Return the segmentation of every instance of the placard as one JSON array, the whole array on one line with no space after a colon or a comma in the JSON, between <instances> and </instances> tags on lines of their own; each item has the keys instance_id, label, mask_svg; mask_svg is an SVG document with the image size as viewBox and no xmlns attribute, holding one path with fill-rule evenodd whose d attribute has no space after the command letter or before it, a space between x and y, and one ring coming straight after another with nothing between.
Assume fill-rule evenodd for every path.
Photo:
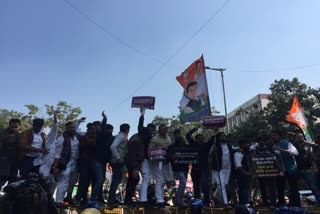
<instances>
[{"instance_id":1,"label":"placard","mask_svg":"<svg viewBox=\"0 0 320 214\"><path fill-rule=\"evenodd\" d=\"M194 150L196 149L184 148L179 148L175 149L175 154L174 152L175 157L174 164L179 164L183 165L188 164L199 164L199 151Z\"/></svg>"},{"instance_id":2,"label":"placard","mask_svg":"<svg viewBox=\"0 0 320 214\"><path fill-rule=\"evenodd\" d=\"M139 96L135 97L132 97L132 101L131 106L133 108L144 108L154 110L155 102L155 97L149 96Z\"/></svg>"},{"instance_id":3,"label":"placard","mask_svg":"<svg viewBox=\"0 0 320 214\"><path fill-rule=\"evenodd\" d=\"M222 115L217 115L215 116L207 116L202 118L203 123L203 127L206 129L210 129L224 127L226 123L226 117Z\"/></svg>"},{"instance_id":4,"label":"placard","mask_svg":"<svg viewBox=\"0 0 320 214\"><path fill-rule=\"evenodd\" d=\"M151 161L152 160L164 160L166 159L167 151L162 149L153 149L155 150L150 150L148 151L148 155Z\"/></svg>"},{"instance_id":5,"label":"placard","mask_svg":"<svg viewBox=\"0 0 320 214\"><path fill-rule=\"evenodd\" d=\"M250 167L253 173L258 177L267 177L282 176L283 174L284 173L279 170L279 161L275 155L269 154L271 155L261 155L253 156L249 159L251 159Z\"/></svg>"}]
</instances>

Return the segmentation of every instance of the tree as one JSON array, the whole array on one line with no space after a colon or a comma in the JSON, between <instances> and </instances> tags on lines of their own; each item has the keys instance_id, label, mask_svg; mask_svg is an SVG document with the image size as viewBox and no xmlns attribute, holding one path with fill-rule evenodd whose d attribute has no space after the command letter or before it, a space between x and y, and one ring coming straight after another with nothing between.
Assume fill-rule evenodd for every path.
<instances>
[{"instance_id":1,"label":"tree","mask_svg":"<svg viewBox=\"0 0 320 214\"><path fill-rule=\"evenodd\" d=\"M59 129L60 131L64 130L64 126L65 122L69 121L73 121L77 119L81 113L80 107L74 107L64 101L60 101L55 105L50 105L46 104L45 106L48 117L44 117L45 123L45 127L50 127L52 122L53 116L56 112L59 123ZM16 118L21 120L21 130L25 130L31 126L32 120L38 116L40 108L32 104L28 104L24 106L28 109L28 113L26 114L12 110L0 109L0 128L4 128L8 127L8 122L9 124L10 119Z\"/></svg>"},{"instance_id":2,"label":"tree","mask_svg":"<svg viewBox=\"0 0 320 214\"><path fill-rule=\"evenodd\" d=\"M59 129L60 131L64 129L64 124L68 121L74 121L80 116L81 112L81 111L80 107L73 107L66 102L64 101L59 101L56 106L47 104L45 105L47 114L52 118L55 113L59 122ZM50 126L52 121L47 119L46 124Z\"/></svg>"},{"instance_id":3,"label":"tree","mask_svg":"<svg viewBox=\"0 0 320 214\"><path fill-rule=\"evenodd\" d=\"M21 119L24 115L23 113L12 110L0 109L0 128L7 128L9 124L10 119L16 119L14 118ZM23 120L22 121L21 128L25 129L29 126L28 123Z\"/></svg>"},{"instance_id":4,"label":"tree","mask_svg":"<svg viewBox=\"0 0 320 214\"><path fill-rule=\"evenodd\" d=\"M234 130L235 135L240 136L248 135L252 137L249 138L255 138L259 133L259 129L265 132L269 132L270 130L275 128L280 129L284 129L288 132L292 132L297 130L298 128L296 125L286 121L286 116L287 116L292 104L294 95L296 95L299 100L310 125L311 129L314 134L319 134L319 123L316 122L320 117L320 94L319 96L320 89L311 88L305 84L300 82L296 77L291 80L286 80L284 79L276 80L272 83L270 87L271 93L269 97L269 103L265 109L260 112L254 114L249 116L249 119Z\"/></svg>"}]
</instances>

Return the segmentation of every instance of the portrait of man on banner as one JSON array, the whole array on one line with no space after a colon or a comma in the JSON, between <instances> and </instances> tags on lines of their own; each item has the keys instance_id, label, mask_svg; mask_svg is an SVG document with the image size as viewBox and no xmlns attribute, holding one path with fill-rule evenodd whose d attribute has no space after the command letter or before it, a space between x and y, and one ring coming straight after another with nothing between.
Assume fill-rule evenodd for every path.
<instances>
[{"instance_id":1,"label":"portrait of man on banner","mask_svg":"<svg viewBox=\"0 0 320 214\"><path fill-rule=\"evenodd\" d=\"M177 80L183 88L183 95L180 101L180 118L182 122L197 121L201 120L202 116L208 116L210 113L210 108L208 92L207 81L205 71L205 66L203 56L202 56L190 65L181 75L176 77Z\"/></svg>"}]
</instances>

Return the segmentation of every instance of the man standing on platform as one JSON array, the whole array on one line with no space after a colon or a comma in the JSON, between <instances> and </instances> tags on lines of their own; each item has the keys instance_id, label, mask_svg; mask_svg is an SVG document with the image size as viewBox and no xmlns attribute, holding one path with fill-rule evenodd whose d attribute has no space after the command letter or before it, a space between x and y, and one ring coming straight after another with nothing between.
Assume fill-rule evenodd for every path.
<instances>
[{"instance_id":1,"label":"man standing on platform","mask_svg":"<svg viewBox=\"0 0 320 214\"><path fill-rule=\"evenodd\" d=\"M210 149L213 144L213 140L210 140L206 143L203 134L197 134L193 139L192 134L198 130L198 127L189 131L186 136L187 139L192 148L198 151L199 151L199 164L195 165L192 165L191 175L193 184L195 198L201 198L201 191L204 195L204 202L203 200L204 207L210 207L209 188L208 182L209 182L208 156Z\"/></svg>"},{"instance_id":2,"label":"man standing on platform","mask_svg":"<svg viewBox=\"0 0 320 214\"><path fill-rule=\"evenodd\" d=\"M150 140L144 142L144 160L142 161L141 168L142 182L140 190L140 205L145 206L147 206L148 202L147 198L148 186L152 176L151 163L149 159L148 153L148 149ZM140 109L141 115L139 119L138 130L139 134L143 130L144 126L144 117L145 109ZM146 127L152 138L154 136L156 132L156 128L154 124L150 123Z\"/></svg>"},{"instance_id":3,"label":"man standing on platform","mask_svg":"<svg viewBox=\"0 0 320 214\"><path fill-rule=\"evenodd\" d=\"M156 183L155 188L155 192L156 200L158 207L164 207L165 203L164 202L164 182L165 184L164 174L170 170L169 168L170 166L168 162L164 160L165 156L160 159L155 160L157 159L151 161L151 165L153 173L155 177ZM158 151L162 150L167 151L168 147L172 144L172 142L171 138L167 135L168 131L168 127L164 124L160 124L158 134L151 139L148 149L149 152L158 150Z\"/></svg>"},{"instance_id":4,"label":"man standing on platform","mask_svg":"<svg viewBox=\"0 0 320 214\"><path fill-rule=\"evenodd\" d=\"M9 176L7 177L0 177L0 190L7 180L10 182L15 180L17 176L18 170L17 156L19 141L19 136L20 120L18 119L11 119L9 123L9 127L5 129L0 131L0 157L6 159L8 164L9 164Z\"/></svg>"},{"instance_id":5,"label":"man standing on platform","mask_svg":"<svg viewBox=\"0 0 320 214\"><path fill-rule=\"evenodd\" d=\"M120 204L116 201L116 192L117 188L121 182L122 179L123 169L126 162L127 149L128 143L128 135L130 128L129 124L121 124L120 127L120 132L116 135L114 140L110 148L112 153L112 156L110 162L112 169L112 179L110 187L109 194L108 202L110 207L116 207Z\"/></svg>"},{"instance_id":6,"label":"man standing on platform","mask_svg":"<svg viewBox=\"0 0 320 214\"><path fill-rule=\"evenodd\" d=\"M48 150L45 148L46 138L45 134L42 130L44 124L44 120L39 118L37 118L33 120L32 129L30 129L22 133L20 137L20 150L19 159L22 160L21 165L21 174L23 177L27 177L31 172L38 172L38 167L35 167L33 163L35 159L39 157L41 153L44 154L48 154Z\"/></svg>"}]
</instances>

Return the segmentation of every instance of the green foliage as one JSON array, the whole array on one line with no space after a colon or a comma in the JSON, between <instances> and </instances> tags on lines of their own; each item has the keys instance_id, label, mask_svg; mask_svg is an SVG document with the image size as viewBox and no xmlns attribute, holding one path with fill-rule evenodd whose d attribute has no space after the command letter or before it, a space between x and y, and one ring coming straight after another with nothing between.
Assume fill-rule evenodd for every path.
<instances>
[{"instance_id":1,"label":"green foliage","mask_svg":"<svg viewBox=\"0 0 320 214\"><path fill-rule=\"evenodd\" d=\"M284 80L286 79L275 80L270 87L271 93L269 97L269 103L264 110L250 115L247 121L241 124L233 130L235 135L251 139L255 139L259 135L264 135L274 128L281 129L288 133L293 132L299 129L295 124L286 121L286 117L292 105L294 95L297 96L303 109L312 131L317 136L320 132L320 125L317 121L320 116L320 94L319 96L320 89L315 89L300 82L296 77L291 80Z\"/></svg>"},{"instance_id":2,"label":"green foliage","mask_svg":"<svg viewBox=\"0 0 320 214\"><path fill-rule=\"evenodd\" d=\"M65 121L73 121L77 119L81 113L80 107L74 107L64 101L60 101L55 105L50 105L46 104L45 106L48 117L42 118L45 119L45 126L50 127L52 123L52 119L54 114L56 113L59 124L59 129L61 132L64 128ZM33 119L37 117L40 108L32 104L24 105L28 109L28 113L26 114L12 110L0 109L0 128L4 128L8 127L8 122L9 124L10 119L16 118L21 120L21 130L25 130L31 126Z\"/></svg>"},{"instance_id":3,"label":"green foliage","mask_svg":"<svg viewBox=\"0 0 320 214\"><path fill-rule=\"evenodd\" d=\"M9 124L10 119L15 119L15 118L19 119L23 118L24 114L23 113L12 110L0 109L0 129L3 128L7 128ZM24 120L22 120L21 128L25 129L28 128L29 124Z\"/></svg>"},{"instance_id":4,"label":"green foliage","mask_svg":"<svg viewBox=\"0 0 320 214\"><path fill-rule=\"evenodd\" d=\"M74 121L80 116L81 112L81 111L80 107L73 107L66 102L64 101L59 101L56 106L46 104L45 106L47 114L52 118L56 113L59 124L59 129L60 131L64 129L64 124L68 121ZM50 126L52 122L52 120L48 120L47 119L46 124Z\"/></svg>"}]
</instances>

